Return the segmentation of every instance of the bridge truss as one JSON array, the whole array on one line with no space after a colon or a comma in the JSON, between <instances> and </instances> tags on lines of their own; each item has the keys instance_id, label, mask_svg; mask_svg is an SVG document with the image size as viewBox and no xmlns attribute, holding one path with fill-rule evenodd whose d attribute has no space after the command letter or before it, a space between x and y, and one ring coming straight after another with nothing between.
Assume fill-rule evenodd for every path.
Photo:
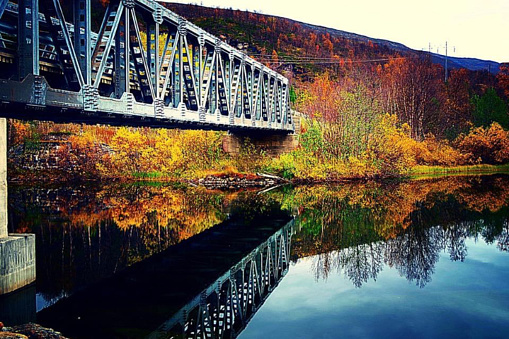
<instances>
[{"instance_id":1,"label":"bridge truss","mask_svg":"<svg viewBox=\"0 0 509 339\"><path fill-rule=\"evenodd\" d=\"M160 326L149 338L233 338L237 337L289 270L289 258L291 246L291 239L294 228L294 221L292 220L246 256L238 263L182 308L170 319Z\"/></svg>"},{"instance_id":2,"label":"bridge truss","mask_svg":"<svg viewBox=\"0 0 509 339\"><path fill-rule=\"evenodd\" d=\"M133 118L150 125L190 124L220 130L242 129L292 132L294 128L289 105L289 84L287 79L191 23L152 0L111 0L101 13L92 13L91 0L74 0L70 16L68 7L63 9L59 0L19 0L15 3L0 0L0 101L5 106L18 106L62 117L76 113L83 115L113 119ZM96 32L92 32L92 14L103 17L102 23ZM64 14L72 17L71 25Z\"/></svg>"}]
</instances>

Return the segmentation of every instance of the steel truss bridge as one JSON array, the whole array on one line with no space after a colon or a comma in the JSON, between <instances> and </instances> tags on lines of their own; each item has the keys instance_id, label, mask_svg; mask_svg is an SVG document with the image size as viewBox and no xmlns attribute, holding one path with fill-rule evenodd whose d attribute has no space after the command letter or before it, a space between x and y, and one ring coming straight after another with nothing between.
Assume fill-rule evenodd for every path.
<instances>
[{"instance_id":1,"label":"steel truss bridge","mask_svg":"<svg viewBox=\"0 0 509 339\"><path fill-rule=\"evenodd\" d=\"M71 6L62 8L60 0L18 0L17 3L0 0L0 104L3 116L19 117L24 113L37 120L88 121L121 124L169 127L174 126L228 130L267 131L271 133L291 133L294 129L289 103L289 85L287 79L191 23L152 0L111 0L103 11L92 10L91 0L74 0ZM103 17L101 26L92 31L92 17Z\"/></svg>"},{"instance_id":2,"label":"steel truss bridge","mask_svg":"<svg viewBox=\"0 0 509 339\"><path fill-rule=\"evenodd\" d=\"M291 239L294 229L294 220L292 220L252 251L239 262L183 307L170 319L160 326L158 330L151 334L148 338L234 338L238 336L282 279L288 271L291 246Z\"/></svg>"}]
</instances>

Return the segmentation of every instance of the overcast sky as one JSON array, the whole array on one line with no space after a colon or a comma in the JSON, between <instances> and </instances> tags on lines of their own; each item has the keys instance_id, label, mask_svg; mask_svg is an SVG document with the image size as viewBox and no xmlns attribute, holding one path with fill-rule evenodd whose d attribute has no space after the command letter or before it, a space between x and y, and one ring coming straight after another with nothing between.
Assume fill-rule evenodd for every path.
<instances>
[{"instance_id":1,"label":"overcast sky","mask_svg":"<svg viewBox=\"0 0 509 339\"><path fill-rule=\"evenodd\" d=\"M427 50L431 42L432 51L445 55L445 45L448 40L448 55L460 57L471 57L502 62L509 62L509 0L385 0L312 0L308 1L294 0L174 0L169 2L192 3L210 7L241 9L290 18L300 21L334 28L375 38L380 38L402 43L411 48L419 50Z\"/></svg>"}]
</instances>

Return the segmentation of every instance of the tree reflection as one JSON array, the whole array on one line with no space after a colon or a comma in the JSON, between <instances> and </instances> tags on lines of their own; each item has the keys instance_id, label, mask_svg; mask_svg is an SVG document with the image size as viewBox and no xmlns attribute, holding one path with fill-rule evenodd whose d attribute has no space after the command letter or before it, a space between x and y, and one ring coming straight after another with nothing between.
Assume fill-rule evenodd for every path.
<instances>
[{"instance_id":1,"label":"tree reflection","mask_svg":"<svg viewBox=\"0 0 509 339\"><path fill-rule=\"evenodd\" d=\"M204 231L237 214L246 219L265 212L270 214L275 209L280 210L279 202L274 203L269 195L259 195L249 192L237 193L211 192L201 188L175 188L170 185L148 184L120 185L52 187L18 187L11 185L9 195L9 224L12 232L35 233L37 241L37 290L50 303L75 290L106 277L167 248Z\"/></svg>"},{"instance_id":2,"label":"tree reflection","mask_svg":"<svg viewBox=\"0 0 509 339\"><path fill-rule=\"evenodd\" d=\"M497 247L502 251L509 252L509 222L507 221L505 221L503 230L502 231L498 239L498 242Z\"/></svg>"},{"instance_id":3,"label":"tree reflection","mask_svg":"<svg viewBox=\"0 0 509 339\"><path fill-rule=\"evenodd\" d=\"M445 242L444 246L448 251L450 255L450 259L453 261L459 261L463 262L467 255L467 248L465 243L465 239L470 236L468 231L470 227L468 222L459 222L459 223L448 227L444 230L441 230L445 233L443 237Z\"/></svg>"},{"instance_id":4,"label":"tree reflection","mask_svg":"<svg viewBox=\"0 0 509 339\"><path fill-rule=\"evenodd\" d=\"M396 268L401 275L421 288L430 282L441 251L446 251L451 261L464 261L468 254L465 240L470 237L481 237L488 243L496 242L500 250L507 251L509 246L509 207L509 179L504 176L492 176L419 180L400 183L380 184L374 183L345 185L333 187L324 186L296 188L291 196L294 210L298 211L298 222L300 229L294 237L292 257L314 256L313 267L315 279L325 279L335 271L348 277L355 287L359 287L371 279L375 280L385 265Z\"/></svg>"},{"instance_id":5,"label":"tree reflection","mask_svg":"<svg viewBox=\"0 0 509 339\"><path fill-rule=\"evenodd\" d=\"M439 252L442 248L443 232L435 228L417 228L411 227L407 233L387 243L386 261L390 266L394 266L408 281L415 281L417 286L423 287L431 281L431 277L434 272L434 267L439 257Z\"/></svg>"},{"instance_id":6,"label":"tree reflection","mask_svg":"<svg viewBox=\"0 0 509 339\"><path fill-rule=\"evenodd\" d=\"M421 287L430 282L441 251L446 251L452 261L464 261L468 254L465 240L469 237L480 237L488 243L495 243L502 252L509 250L509 179L505 176L459 177L382 183L362 182L332 186L303 186L276 190L260 195L247 192L211 192L198 188L176 188L166 185L122 185L28 188L17 188L11 185L9 194L11 231L37 233L38 289L47 294L48 299L58 298L61 294L97 280L180 242L234 216L247 225L257 215L277 216L282 209L296 216L296 233L293 237L291 259L313 256L313 271L316 279L325 279L336 272L343 274L357 287L377 277L386 265L396 268L402 276Z\"/></svg>"},{"instance_id":7,"label":"tree reflection","mask_svg":"<svg viewBox=\"0 0 509 339\"><path fill-rule=\"evenodd\" d=\"M340 256L342 264L345 273L356 287L359 287L370 279L376 280L378 273L382 270L383 262L383 248L380 243L370 243L372 244L358 245L345 251L340 251Z\"/></svg>"}]
</instances>

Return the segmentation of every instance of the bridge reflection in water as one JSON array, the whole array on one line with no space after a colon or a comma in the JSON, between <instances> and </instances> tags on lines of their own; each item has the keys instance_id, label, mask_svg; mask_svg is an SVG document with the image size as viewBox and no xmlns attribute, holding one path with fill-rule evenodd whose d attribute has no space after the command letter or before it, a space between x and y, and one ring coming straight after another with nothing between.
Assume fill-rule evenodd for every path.
<instances>
[{"instance_id":1,"label":"bridge reflection in water","mask_svg":"<svg viewBox=\"0 0 509 339\"><path fill-rule=\"evenodd\" d=\"M171 318L160 326L158 330L151 334L150 338L169 337L207 337L226 338L235 337L240 333L288 271L290 247L294 221L292 220L246 256L238 263L183 307Z\"/></svg>"},{"instance_id":2,"label":"bridge reflection in water","mask_svg":"<svg viewBox=\"0 0 509 339\"><path fill-rule=\"evenodd\" d=\"M54 328L73 338L104 337L147 337L153 338L184 337L235 337L240 333L288 271L291 240L294 229L294 221L285 216L255 220L251 225L242 225L235 221L228 221L135 265L128 268L111 278L90 287L56 303L37 314L37 321L45 326Z\"/></svg>"}]
</instances>

